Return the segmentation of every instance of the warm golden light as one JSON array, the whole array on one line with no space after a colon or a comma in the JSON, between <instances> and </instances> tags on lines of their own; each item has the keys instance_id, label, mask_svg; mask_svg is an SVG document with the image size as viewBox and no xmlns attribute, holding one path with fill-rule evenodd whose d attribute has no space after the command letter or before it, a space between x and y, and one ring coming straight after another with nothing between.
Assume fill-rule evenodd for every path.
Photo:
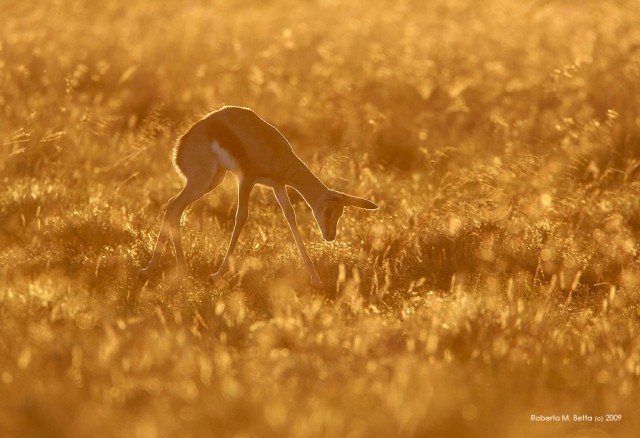
<instances>
[{"instance_id":1,"label":"warm golden light","mask_svg":"<svg viewBox=\"0 0 640 438\"><path fill-rule=\"evenodd\" d=\"M640 428L640 162L640 6L638 0L584 1L432 0L204 1L0 1L0 436L435 437L635 436ZM172 246L159 260L157 274L142 282L136 274L149 259L166 204L183 186L170 161L175 139L206 114L225 105L247 106L282 131L311 171L334 189L372 199L381 208L375 212L349 210L338 223L338 240L325 243L303 198L290 191L300 232L325 288L312 289L285 220L270 190L255 189L250 199L251 213L225 277L215 286L206 280L222 260L234 222L237 186L230 176L186 211L181 236L191 277L178 284Z\"/></svg>"}]
</instances>

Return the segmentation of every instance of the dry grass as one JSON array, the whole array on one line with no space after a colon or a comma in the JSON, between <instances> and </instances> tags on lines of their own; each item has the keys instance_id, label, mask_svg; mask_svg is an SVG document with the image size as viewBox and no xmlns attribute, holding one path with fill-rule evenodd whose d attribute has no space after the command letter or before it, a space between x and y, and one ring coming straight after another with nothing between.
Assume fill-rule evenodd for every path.
<instances>
[{"instance_id":1,"label":"dry grass","mask_svg":"<svg viewBox=\"0 0 640 438\"><path fill-rule=\"evenodd\" d=\"M0 419L1 436L289 436L293 437L448 436L634 436L640 426L635 408L640 404L640 11L636 1L369 1L174 2L61 0L52 2L2 2L0 37ZM171 250L163 257L164 276L141 286L135 273L147 262L165 201L181 186L168 157L175 137L199 116L224 104L248 105L281 129L311 168L334 188L371 198L382 206L378 213L348 211L335 243L323 243L306 205L297 204L302 231L328 289L311 291L283 217L268 191L258 190L252 196L253 213L236 251L235 273L216 289L205 281L221 258L229 236L235 202L232 178L188 212L183 230L192 279L171 289ZM591 415L594 421L531 422L531 415Z\"/></svg>"}]
</instances>

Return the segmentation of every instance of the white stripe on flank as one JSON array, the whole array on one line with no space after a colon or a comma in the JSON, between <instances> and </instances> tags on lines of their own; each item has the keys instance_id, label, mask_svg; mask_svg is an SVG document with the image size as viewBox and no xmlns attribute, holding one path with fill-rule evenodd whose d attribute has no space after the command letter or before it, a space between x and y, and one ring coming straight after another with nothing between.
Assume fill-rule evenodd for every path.
<instances>
[{"instance_id":1,"label":"white stripe on flank","mask_svg":"<svg viewBox=\"0 0 640 438\"><path fill-rule=\"evenodd\" d=\"M227 150L222 147L217 140L214 140L211 145L211 149L213 153L217 155L218 159L218 163L220 167L224 169L233 171L238 168L238 164Z\"/></svg>"}]
</instances>

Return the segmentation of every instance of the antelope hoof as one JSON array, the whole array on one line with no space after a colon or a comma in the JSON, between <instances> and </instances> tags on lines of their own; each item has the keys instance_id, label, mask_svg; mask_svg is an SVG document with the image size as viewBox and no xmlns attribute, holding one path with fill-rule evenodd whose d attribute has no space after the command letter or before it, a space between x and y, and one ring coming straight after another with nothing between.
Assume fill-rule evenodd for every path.
<instances>
[{"instance_id":1,"label":"antelope hoof","mask_svg":"<svg viewBox=\"0 0 640 438\"><path fill-rule=\"evenodd\" d=\"M152 270L148 267L144 268L139 271L137 276L139 280L146 280L150 277L151 271Z\"/></svg>"},{"instance_id":2,"label":"antelope hoof","mask_svg":"<svg viewBox=\"0 0 640 438\"><path fill-rule=\"evenodd\" d=\"M224 274L225 273L217 272L215 273L210 275L209 277L209 281L214 284L215 284L221 281Z\"/></svg>"},{"instance_id":3,"label":"antelope hoof","mask_svg":"<svg viewBox=\"0 0 640 438\"><path fill-rule=\"evenodd\" d=\"M324 285L320 278L312 278L311 281L311 286L316 289L323 289L324 287Z\"/></svg>"},{"instance_id":4,"label":"antelope hoof","mask_svg":"<svg viewBox=\"0 0 640 438\"><path fill-rule=\"evenodd\" d=\"M188 273L188 268L185 266L178 266L175 272L175 276L176 280L181 280L187 277L188 277L189 271Z\"/></svg>"}]
</instances>

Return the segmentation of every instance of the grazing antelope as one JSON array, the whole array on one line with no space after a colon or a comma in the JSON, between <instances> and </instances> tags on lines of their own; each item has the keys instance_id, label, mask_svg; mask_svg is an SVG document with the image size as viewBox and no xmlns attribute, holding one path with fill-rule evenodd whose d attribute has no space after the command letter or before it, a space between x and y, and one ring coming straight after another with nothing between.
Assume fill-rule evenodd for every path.
<instances>
[{"instance_id":1,"label":"grazing antelope","mask_svg":"<svg viewBox=\"0 0 640 438\"><path fill-rule=\"evenodd\" d=\"M172 235L179 275L184 275L187 271L180 234L180 221L185 208L220 184L229 170L238 178L238 199L233 232L224 258L218 270L210 277L215 281L227 272L229 260L236 246L240 233L248 218L250 193L257 183L271 187L289 225L306 269L310 274L312 287L322 287L321 279L305 248L297 226L296 217L285 187L292 187L303 197L310 207L325 240L331 241L335 240L337 224L346 205L373 210L379 207L373 202L329 189L316 177L294 152L288 141L280 132L249 109L240 107L226 106L209 114L192 126L178 141L174 151L175 166L186 179L186 184L180 193L168 202L159 235L149 265L139 272L143 279L156 268L169 233Z\"/></svg>"}]
</instances>

